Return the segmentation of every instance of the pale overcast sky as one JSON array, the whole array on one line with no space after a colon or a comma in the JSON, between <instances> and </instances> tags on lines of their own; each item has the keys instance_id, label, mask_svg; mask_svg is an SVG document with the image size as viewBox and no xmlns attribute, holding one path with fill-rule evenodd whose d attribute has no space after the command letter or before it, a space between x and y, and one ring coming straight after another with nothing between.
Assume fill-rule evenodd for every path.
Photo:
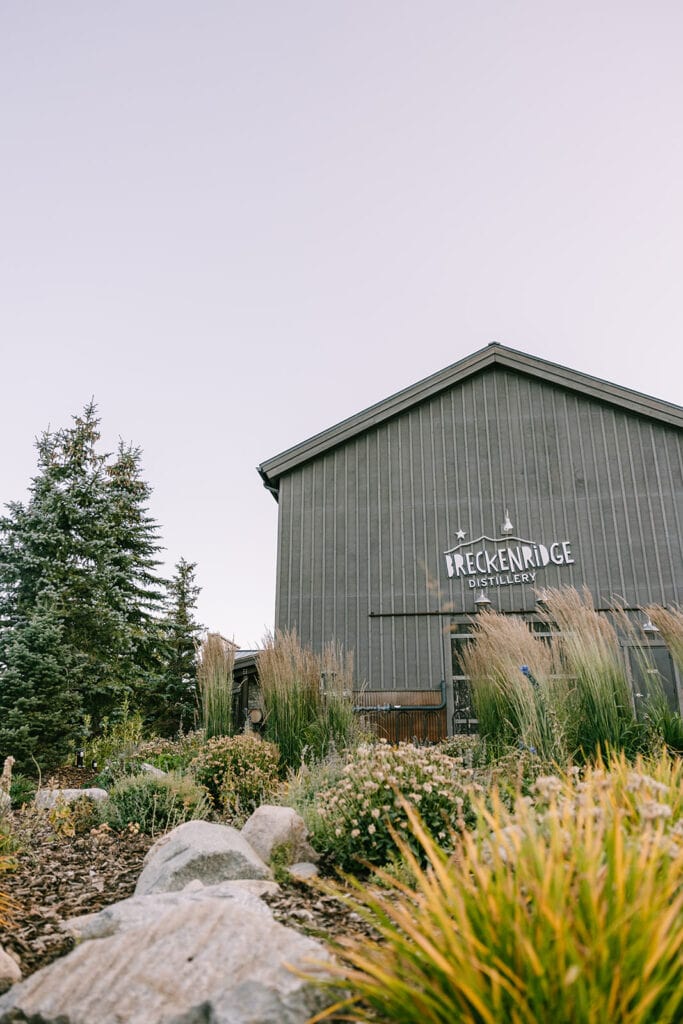
<instances>
[{"instance_id":1,"label":"pale overcast sky","mask_svg":"<svg viewBox=\"0 0 683 1024\"><path fill-rule=\"evenodd\" d=\"M98 403L108 446L120 436L143 447L145 477L154 488L151 512L161 525L169 566L182 555L198 563L201 620L246 647L258 641L273 622L277 507L255 471L256 464L494 340L673 402L683 401L683 3L636 1L321 0L186 0L3 0L0 4L0 336L2 367L0 504L22 496L35 467L34 437L47 426L65 426L92 395Z\"/></svg>"}]
</instances>

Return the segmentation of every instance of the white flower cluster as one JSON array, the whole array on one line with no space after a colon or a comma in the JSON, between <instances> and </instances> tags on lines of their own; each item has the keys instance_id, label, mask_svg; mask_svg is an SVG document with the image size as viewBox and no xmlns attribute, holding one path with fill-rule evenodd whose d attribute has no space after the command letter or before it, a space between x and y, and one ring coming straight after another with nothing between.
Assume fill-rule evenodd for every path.
<instances>
[{"instance_id":1,"label":"white flower cluster","mask_svg":"<svg viewBox=\"0 0 683 1024\"><path fill-rule=\"evenodd\" d=\"M432 748L403 744L393 747L385 743L361 746L349 756L340 781L333 787L321 792L318 797L318 813L334 842L334 853L338 861L347 862L357 856L374 863L383 863L389 850L394 847L390 826L402 833L405 829L406 820L404 800L416 807L428 828L443 841L448 838L450 828L461 827L464 802L463 793L467 779L465 770L453 759Z\"/></svg>"}]
</instances>

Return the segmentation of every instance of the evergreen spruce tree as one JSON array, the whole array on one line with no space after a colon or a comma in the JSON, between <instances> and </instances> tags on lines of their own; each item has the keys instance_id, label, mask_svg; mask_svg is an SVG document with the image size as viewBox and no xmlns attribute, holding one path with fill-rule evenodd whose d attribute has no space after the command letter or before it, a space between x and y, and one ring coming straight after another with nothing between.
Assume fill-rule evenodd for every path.
<instances>
[{"instance_id":1,"label":"evergreen spruce tree","mask_svg":"<svg viewBox=\"0 0 683 1024\"><path fill-rule=\"evenodd\" d=\"M141 479L139 450L121 444L115 460L98 452L99 422L95 405L91 401L70 428L46 432L37 440L38 472L30 484L28 501L10 503L0 525L0 753L15 753L8 744L13 734L27 751L72 735L80 717L87 712L95 725L127 696L137 699L155 686L160 669L160 632L154 609L161 608L164 582L155 578L158 529L146 510L150 489ZM43 753L42 762L47 764L53 754ZM52 729L48 720L62 725Z\"/></svg>"},{"instance_id":2,"label":"evergreen spruce tree","mask_svg":"<svg viewBox=\"0 0 683 1024\"><path fill-rule=\"evenodd\" d=\"M158 686L165 656L163 622L159 620L165 607L167 582L158 576L159 559L155 556L160 550L159 527L149 514L147 505L152 489L141 477L141 450L120 442L115 461L107 467L107 516L106 529L110 547L110 564L128 640L127 653L120 658L119 677L121 684L132 696L134 704L143 710Z\"/></svg>"},{"instance_id":3,"label":"evergreen spruce tree","mask_svg":"<svg viewBox=\"0 0 683 1024\"><path fill-rule=\"evenodd\" d=\"M76 684L79 674L78 657L64 641L64 630L59 613L49 592L40 598L30 616L20 621L10 630L4 630L0 639L1 658L6 667L0 678L0 764L10 753L16 758L18 770L32 772L36 763L43 769L54 768L64 761L70 747L78 740L82 723L81 697Z\"/></svg>"},{"instance_id":4,"label":"evergreen spruce tree","mask_svg":"<svg viewBox=\"0 0 683 1024\"><path fill-rule=\"evenodd\" d=\"M201 588L197 586L195 576L196 564L181 558L176 565L173 577L167 584L166 612L163 625L165 645L164 652L164 668L157 695L156 714L153 721L154 729L162 735L173 735L181 730L186 731L194 726L197 709L196 679L198 647L203 628L196 620L195 615L197 600Z\"/></svg>"}]
</instances>

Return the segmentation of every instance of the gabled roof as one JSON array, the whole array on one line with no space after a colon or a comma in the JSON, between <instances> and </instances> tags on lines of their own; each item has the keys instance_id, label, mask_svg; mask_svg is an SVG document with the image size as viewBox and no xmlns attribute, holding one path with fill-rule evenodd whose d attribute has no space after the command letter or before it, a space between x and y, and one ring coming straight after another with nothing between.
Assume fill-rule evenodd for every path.
<instances>
[{"instance_id":1,"label":"gabled roof","mask_svg":"<svg viewBox=\"0 0 683 1024\"><path fill-rule=\"evenodd\" d=\"M663 401L493 342L486 347L414 384L267 460L257 467L267 489L277 498L279 477L297 466L333 448L482 371L493 366L505 368L619 407L624 410L654 419L683 429L683 407Z\"/></svg>"}]
</instances>

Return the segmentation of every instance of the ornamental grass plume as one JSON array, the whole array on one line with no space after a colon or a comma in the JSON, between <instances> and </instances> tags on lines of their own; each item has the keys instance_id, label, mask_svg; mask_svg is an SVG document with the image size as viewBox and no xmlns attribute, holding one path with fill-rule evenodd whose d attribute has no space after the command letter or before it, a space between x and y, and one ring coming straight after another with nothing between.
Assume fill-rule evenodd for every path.
<instances>
[{"instance_id":1,"label":"ornamental grass plume","mask_svg":"<svg viewBox=\"0 0 683 1024\"><path fill-rule=\"evenodd\" d=\"M471 682L474 708L478 719L480 735L485 738L491 753L500 754L506 746L519 743L548 761L565 761L568 753L566 745L562 695L566 687L557 685L552 648L535 637L522 619L489 611L477 616L472 628L473 640L462 651L463 667Z\"/></svg>"},{"instance_id":2,"label":"ornamental grass plume","mask_svg":"<svg viewBox=\"0 0 683 1024\"><path fill-rule=\"evenodd\" d=\"M625 750L634 756L642 743L643 732L638 723L632 703L630 688L616 632L607 618L596 612L589 589L584 587L581 593L569 586L557 589L550 588L544 592L545 613L541 617L560 633L552 639L558 654L562 672L571 691L572 706L568 721L568 742L570 752L588 758L608 749Z\"/></svg>"},{"instance_id":3,"label":"ornamental grass plume","mask_svg":"<svg viewBox=\"0 0 683 1024\"><path fill-rule=\"evenodd\" d=\"M16 902L8 895L4 892L0 890L0 927L6 927L11 923L14 913L17 908ZM4 855L0 855L0 874L14 869L15 863L11 857ZM4 844L4 835L0 831L0 844Z\"/></svg>"},{"instance_id":4,"label":"ornamental grass plume","mask_svg":"<svg viewBox=\"0 0 683 1024\"><path fill-rule=\"evenodd\" d=\"M197 669L197 682L204 730L207 739L217 736L230 736L233 731L233 692L234 646L218 633L209 633L201 645Z\"/></svg>"},{"instance_id":5,"label":"ornamental grass plume","mask_svg":"<svg viewBox=\"0 0 683 1024\"><path fill-rule=\"evenodd\" d=\"M496 794L475 800L478 829L457 835L454 855L446 854L425 829L416 811L405 805L411 828L428 861L425 867L404 840L397 840L415 883L399 882L388 873L378 872L391 891L383 891L349 879L352 895L338 885L327 888L362 915L382 938L345 937L334 944L339 960L330 988L338 1002L311 1020L371 1021L382 1024L606 1024L673 1024L683 1019L683 762L663 756L656 761L630 764L623 755L604 764L537 779L534 799L519 799L510 811Z\"/></svg>"},{"instance_id":6,"label":"ornamental grass plume","mask_svg":"<svg viewBox=\"0 0 683 1024\"><path fill-rule=\"evenodd\" d=\"M678 608L668 608L658 605L650 605L645 608L645 612L652 623L656 626L670 653L679 671L683 673L683 611Z\"/></svg>"},{"instance_id":7,"label":"ornamental grass plume","mask_svg":"<svg viewBox=\"0 0 683 1024\"><path fill-rule=\"evenodd\" d=\"M358 733L358 727L353 710L353 658L338 644L328 644L321 657L300 643L296 630L267 634L258 658L259 677L264 711L264 736L278 746L283 765L295 769L305 760L324 757L333 746L342 749L353 745Z\"/></svg>"}]
</instances>

